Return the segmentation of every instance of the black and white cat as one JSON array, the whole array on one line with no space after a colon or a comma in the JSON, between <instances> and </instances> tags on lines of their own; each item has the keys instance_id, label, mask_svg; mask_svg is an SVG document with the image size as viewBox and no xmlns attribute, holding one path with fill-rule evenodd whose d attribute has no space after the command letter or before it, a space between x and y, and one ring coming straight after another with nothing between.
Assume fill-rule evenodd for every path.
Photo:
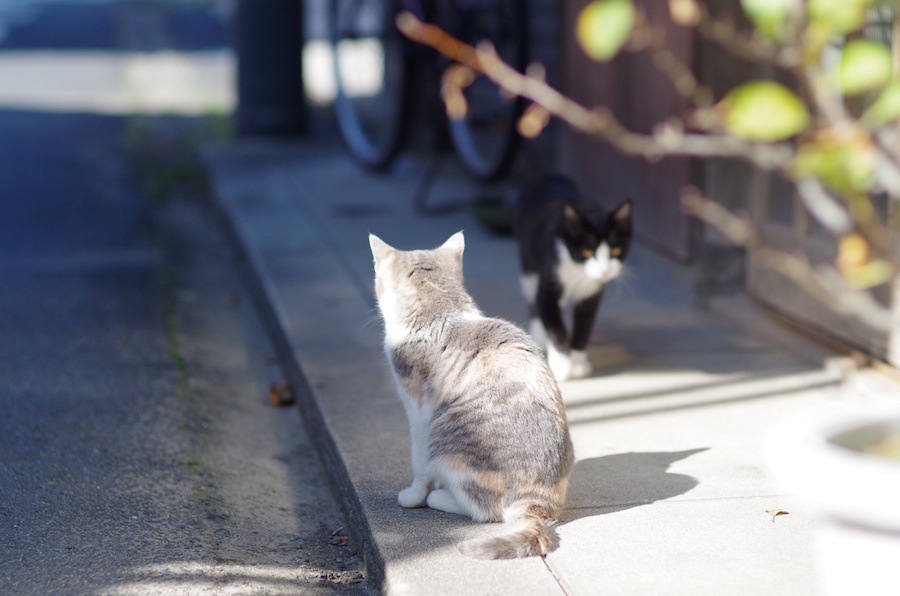
<instances>
[{"instance_id":1,"label":"black and white cat","mask_svg":"<svg viewBox=\"0 0 900 596\"><path fill-rule=\"evenodd\" d=\"M632 201L626 200L610 213L584 199L570 179L556 175L548 175L524 188L517 203L514 225L520 253L522 290L529 308L531 334L539 344L546 347L548 364L559 381L588 376L592 369L585 350L588 343L605 284L618 276L629 251L632 233ZM563 314L570 303L572 307L573 318L571 333L567 329Z\"/></svg>"}]
</instances>

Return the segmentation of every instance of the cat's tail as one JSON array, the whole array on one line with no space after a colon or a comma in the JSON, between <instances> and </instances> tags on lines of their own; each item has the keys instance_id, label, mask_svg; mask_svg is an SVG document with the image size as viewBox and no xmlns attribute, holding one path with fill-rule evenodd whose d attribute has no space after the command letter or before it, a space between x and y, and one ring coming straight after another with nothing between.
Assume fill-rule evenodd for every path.
<instances>
[{"instance_id":1,"label":"cat's tail","mask_svg":"<svg viewBox=\"0 0 900 596\"><path fill-rule=\"evenodd\" d=\"M463 554L480 559L510 559L545 555L556 548L558 540L554 527L557 522L555 509L531 500L515 502L504 511L505 533L496 537L466 541L459 545L459 549Z\"/></svg>"}]
</instances>

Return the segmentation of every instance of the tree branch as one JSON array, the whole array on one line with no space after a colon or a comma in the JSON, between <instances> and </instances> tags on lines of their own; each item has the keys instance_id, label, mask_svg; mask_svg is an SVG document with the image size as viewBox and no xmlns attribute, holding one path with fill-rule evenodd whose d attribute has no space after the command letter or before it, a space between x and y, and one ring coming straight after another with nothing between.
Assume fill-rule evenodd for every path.
<instances>
[{"instance_id":1,"label":"tree branch","mask_svg":"<svg viewBox=\"0 0 900 596\"><path fill-rule=\"evenodd\" d=\"M787 143L773 144L752 143L729 135L685 133L663 125L655 135L647 135L630 131L605 107L588 108L567 97L543 81L518 72L503 61L490 44L483 43L474 49L433 25L422 22L411 14L405 12L398 16L397 24L401 31L412 40L428 45L452 60L462 63L491 80L506 92L529 99L577 130L605 141L627 155L655 161L667 156L736 158L746 160L766 171L779 171L793 159L793 148Z\"/></svg>"}]
</instances>

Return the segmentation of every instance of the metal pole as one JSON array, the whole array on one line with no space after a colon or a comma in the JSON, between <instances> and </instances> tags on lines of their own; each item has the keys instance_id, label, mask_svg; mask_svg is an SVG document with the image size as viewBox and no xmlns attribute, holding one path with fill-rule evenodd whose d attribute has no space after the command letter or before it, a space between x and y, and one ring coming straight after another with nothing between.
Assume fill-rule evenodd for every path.
<instances>
[{"instance_id":1,"label":"metal pole","mask_svg":"<svg viewBox=\"0 0 900 596\"><path fill-rule=\"evenodd\" d=\"M235 47L237 55L237 90L236 131L239 136L297 136L307 132L308 116L302 78L302 51L304 40L304 0L238 0L234 18Z\"/></svg>"}]
</instances>

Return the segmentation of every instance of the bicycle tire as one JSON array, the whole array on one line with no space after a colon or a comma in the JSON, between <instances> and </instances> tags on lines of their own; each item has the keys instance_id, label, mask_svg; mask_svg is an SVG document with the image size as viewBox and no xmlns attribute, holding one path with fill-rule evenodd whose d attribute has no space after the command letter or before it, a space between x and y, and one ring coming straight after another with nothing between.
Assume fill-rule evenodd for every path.
<instances>
[{"instance_id":1,"label":"bicycle tire","mask_svg":"<svg viewBox=\"0 0 900 596\"><path fill-rule=\"evenodd\" d=\"M471 174L484 181L496 180L506 173L512 161L518 141L517 123L523 109L520 98L505 96L496 85L485 77L479 77L463 91L469 105L465 117L459 120L448 119L450 139L463 167ZM484 40L490 41L504 60L518 70L524 71L528 55L528 30L526 0L470 0L457 7L458 21L451 32L467 43L474 45Z\"/></svg>"},{"instance_id":2,"label":"bicycle tire","mask_svg":"<svg viewBox=\"0 0 900 596\"><path fill-rule=\"evenodd\" d=\"M409 105L408 59L404 40L395 25L395 17L399 9L396 0L331 0L329 16L336 92L334 111L340 136L352 157L364 167L375 170L382 170L388 167L402 145L407 127L406 117Z\"/></svg>"}]
</instances>

